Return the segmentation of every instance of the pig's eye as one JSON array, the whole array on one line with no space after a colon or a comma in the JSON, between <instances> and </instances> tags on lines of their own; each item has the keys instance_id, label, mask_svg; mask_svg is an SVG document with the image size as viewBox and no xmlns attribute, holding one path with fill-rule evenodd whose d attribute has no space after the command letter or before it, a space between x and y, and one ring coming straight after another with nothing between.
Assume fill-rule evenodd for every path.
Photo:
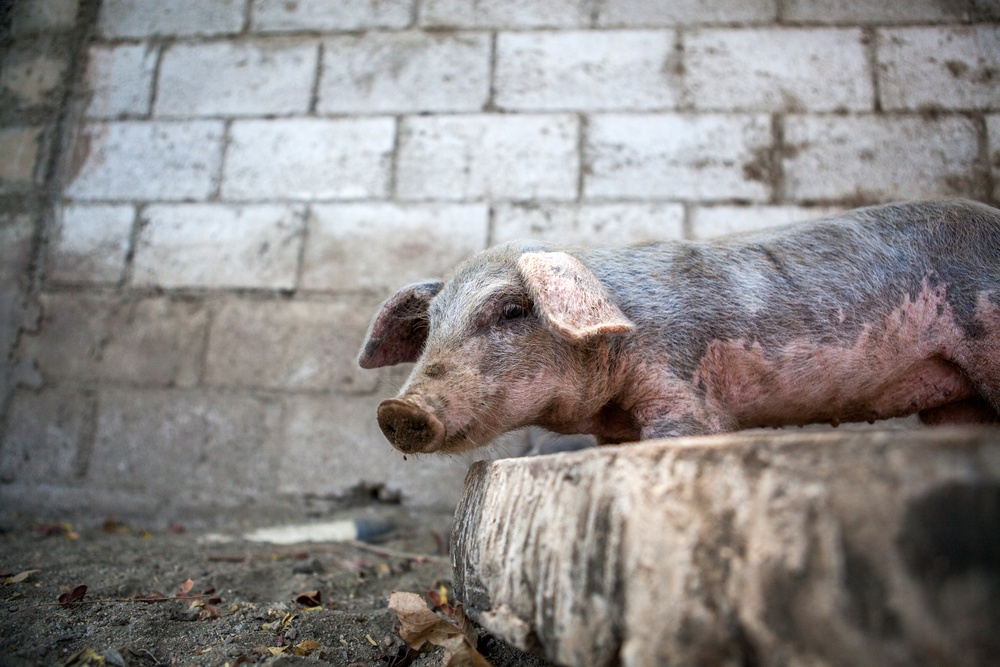
<instances>
[{"instance_id":1,"label":"pig's eye","mask_svg":"<svg viewBox=\"0 0 1000 667\"><path fill-rule=\"evenodd\" d=\"M527 315L527 311L523 305L515 303L508 303L503 306L502 314L504 320L512 320L522 318Z\"/></svg>"}]
</instances>

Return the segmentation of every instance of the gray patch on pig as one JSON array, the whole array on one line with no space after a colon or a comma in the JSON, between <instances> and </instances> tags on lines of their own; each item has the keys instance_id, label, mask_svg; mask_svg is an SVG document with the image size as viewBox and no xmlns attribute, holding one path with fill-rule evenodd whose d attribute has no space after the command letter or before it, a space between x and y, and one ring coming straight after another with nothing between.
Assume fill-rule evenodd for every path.
<instances>
[{"instance_id":1,"label":"gray patch on pig","mask_svg":"<svg viewBox=\"0 0 1000 667\"><path fill-rule=\"evenodd\" d=\"M931 287L947 285L947 298L959 325L971 339L984 334L975 316L978 292L987 291L994 302L999 298L997 270L1000 259L1000 221L983 205L949 203L914 204L896 208L876 207L853 212L838 220L824 221L751 236L738 235L722 242L652 244L630 248L604 249L581 253L581 259L599 276L626 315L650 333L640 344L660 347L679 379L690 380L711 341L740 339L761 344L765 351L778 351L794 337L818 338L823 344L846 346L856 340L864 327L882 321L905 297L916 298L926 279ZM754 296L763 305L757 313L748 309L743 301L746 293L738 278L739 271L758 266L775 267L754 286L763 292ZM912 224L917 219L946 221L947 228ZM837 275L822 276L822 267L833 264Z\"/></svg>"}]
</instances>

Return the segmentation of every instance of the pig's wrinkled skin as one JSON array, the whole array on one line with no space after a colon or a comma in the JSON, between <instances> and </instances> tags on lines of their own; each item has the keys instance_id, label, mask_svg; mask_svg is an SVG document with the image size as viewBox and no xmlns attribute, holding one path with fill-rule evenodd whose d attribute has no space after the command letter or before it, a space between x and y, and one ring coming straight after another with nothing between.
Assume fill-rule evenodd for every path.
<instances>
[{"instance_id":1,"label":"pig's wrinkled skin","mask_svg":"<svg viewBox=\"0 0 1000 667\"><path fill-rule=\"evenodd\" d=\"M405 287L384 303L371 324L359 361L363 368L417 362L399 396L379 405L378 420L387 438L402 452L455 452L478 446L509 430L535 424L559 433L592 433L603 443L731 431L750 427L883 419L917 413L927 423L1000 422L1000 211L975 202L956 201L899 204L858 210L834 219L706 242L669 242L610 249L572 250L535 242L515 242L491 248L462 263L447 282L430 281Z\"/></svg>"}]
</instances>

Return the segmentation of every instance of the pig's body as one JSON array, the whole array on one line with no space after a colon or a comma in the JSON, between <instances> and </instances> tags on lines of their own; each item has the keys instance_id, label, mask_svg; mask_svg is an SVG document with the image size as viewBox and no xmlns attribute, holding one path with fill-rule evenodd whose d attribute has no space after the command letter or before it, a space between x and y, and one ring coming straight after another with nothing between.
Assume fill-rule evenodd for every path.
<instances>
[{"instance_id":1,"label":"pig's body","mask_svg":"<svg viewBox=\"0 0 1000 667\"><path fill-rule=\"evenodd\" d=\"M565 433L592 433L605 442L721 432L757 426L872 420L919 413L926 422L997 421L1000 410L1000 211L973 202L951 201L893 205L860 210L839 218L709 242L673 242L612 249L572 250L529 242L493 247L460 266L449 281L406 288L387 302L373 323L360 361L366 368L409 360L418 362L400 397L382 403L378 418L389 440L403 451L457 451L481 444L505 431L532 424Z\"/></svg>"}]
</instances>

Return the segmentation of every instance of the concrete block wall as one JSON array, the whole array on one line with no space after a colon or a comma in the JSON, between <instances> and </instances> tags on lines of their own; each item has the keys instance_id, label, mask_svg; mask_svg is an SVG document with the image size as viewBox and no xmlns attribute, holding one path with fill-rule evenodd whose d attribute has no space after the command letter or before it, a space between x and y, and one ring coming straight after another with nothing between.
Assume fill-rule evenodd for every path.
<instances>
[{"instance_id":1,"label":"concrete block wall","mask_svg":"<svg viewBox=\"0 0 1000 667\"><path fill-rule=\"evenodd\" d=\"M526 236L588 244L618 244L662 238L703 238L815 217L854 206L908 198L964 196L996 204L1000 196L1000 5L994 0L722 0L710 3L691 0L345 0L18 0L1 49L0 171L3 344L6 368L0 437L0 500L6 509L180 514L192 507L233 508L289 495L341 493L359 482L387 484L414 505L451 506L472 456L402 461L383 440L374 421L374 408L405 377L405 369L364 372L354 362L366 326L378 302L406 282L439 274L489 244ZM494 449L509 455L524 448L517 437Z\"/></svg>"}]
</instances>

